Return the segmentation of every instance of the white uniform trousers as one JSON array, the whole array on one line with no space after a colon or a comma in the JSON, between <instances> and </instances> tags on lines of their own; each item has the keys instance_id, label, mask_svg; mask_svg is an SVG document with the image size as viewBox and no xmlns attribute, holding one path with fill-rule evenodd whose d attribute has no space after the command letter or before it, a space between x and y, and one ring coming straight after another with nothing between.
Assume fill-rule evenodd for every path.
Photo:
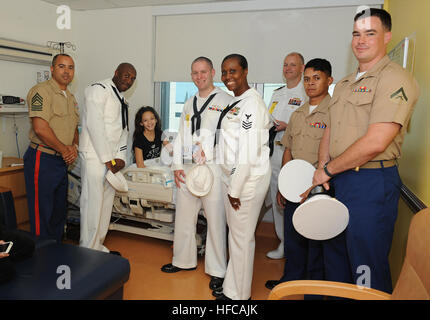
<instances>
[{"instance_id":1,"label":"white uniform trousers","mask_svg":"<svg viewBox=\"0 0 430 320\"><path fill-rule=\"evenodd\" d=\"M227 188L224 184L224 202L226 209L227 221L229 228L228 242L229 246L229 260L226 274L223 285L223 293L228 297L234 300L248 300L251 296L251 292L253 273L255 246L255 231L261 207L264 201L270 182L270 177L271 173L270 170L264 175L251 177L244 185L244 190L254 188L254 196L249 200L240 199L241 203L240 209L236 211L232 208L227 195Z\"/></svg>"},{"instance_id":2,"label":"white uniform trousers","mask_svg":"<svg viewBox=\"0 0 430 320\"><path fill-rule=\"evenodd\" d=\"M270 184L270 197L272 204L272 210L275 227L275 231L278 238L281 242L282 245L284 241L284 219L283 210L277 203L278 179L279 174L281 169L283 152L285 147L274 144L274 149L272 157L270 158L272 169L271 179Z\"/></svg>"},{"instance_id":3,"label":"white uniform trousers","mask_svg":"<svg viewBox=\"0 0 430 320\"><path fill-rule=\"evenodd\" d=\"M197 257L196 226L199 212L203 205L207 222L207 231L205 251L205 271L208 275L224 278L226 270L227 260L227 250L226 246L227 238L226 231L227 227L226 222L221 183L221 171L218 165L207 164L214 174L214 180L211 190L208 195L201 197L197 197L190 193L185 183L180 186L177 190L173 252L172 264L177 267L184 268L193 268L197 266ZM185 165L185 174L193 166Z\"/></svg>"},{"instance_id":4,"label":"white uniform trousers","mask_svg":"<svg viewBox=\"0 0 430 320\"><path fill-rule=\"evenodd\" d=\"M81 182L82 188L80 202L80 211L81 215L80 226L80 246L106 252L111 251L103 245L109 227L115 193L115 190L104 177L107 171L106 165L100 162L96 154L82 153L80 153L81 163Z\"/></svg>"}]
</instances>

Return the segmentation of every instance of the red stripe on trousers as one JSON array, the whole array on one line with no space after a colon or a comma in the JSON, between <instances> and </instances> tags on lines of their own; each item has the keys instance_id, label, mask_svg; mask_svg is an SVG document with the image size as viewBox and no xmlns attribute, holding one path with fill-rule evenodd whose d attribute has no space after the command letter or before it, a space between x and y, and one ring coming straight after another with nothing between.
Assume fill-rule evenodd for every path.
<instances>
[{"instance_id":1,"label":"red stripe on trousers","mask_svg":"<svg viewBox=\"0 0 430 320\"><path fill-rule=\"evenodd\" d=\"M36 159L34 173L34 177L35 197L35 204L34 202L35 210L35 230L36 236L40 236L40 226L39 205L39 186L38 181L39 175L40 161L41 151L37 149L36 154Z\"/></svg>"}]
</instances>

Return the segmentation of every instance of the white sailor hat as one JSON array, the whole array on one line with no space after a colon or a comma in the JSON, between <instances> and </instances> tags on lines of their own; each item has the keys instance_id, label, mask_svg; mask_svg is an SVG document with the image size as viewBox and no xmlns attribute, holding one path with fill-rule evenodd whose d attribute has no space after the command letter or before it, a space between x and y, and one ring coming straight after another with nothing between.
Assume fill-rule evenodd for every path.
<instances>
[{"instance_id":1,"label":"white sailor hat","mask_svg":"<svg viewBox=\"0 0 430 320\"><path fill-rule=\"evenodd\" d=\"M128 190L128 186L127 182L125 178L121 172L116 172L115 174L110 170L108 170L105 176L107 180L115 190L122 192L127 192Z\"/></svg>"},{"instance_id":2,"label":"white sailor hat","mask_svg":"<svg viewBox=\"0 0 430 320\"><path fill-rule=\"evenodd\" d=\"M212 171L208 166L204 164L200 165L196 164L187 174L185 179L188 190L194 195L199 197L207 195L210 191L212 187L214 178Z\"/></svg>"},{"instance_id":3,"label":"white sailor hat","mask_svg":"<svg viewBox=\"0 0 430 320\"><path fill-rule=\"evenodd\" d=\"M286 163L282 168L279 174L278 179L278 188L283 197L291 202L299 203L302 200L300 195L306 191L312 186L312 182L313 176L315 169L310 163L304 160L299 159L295 159Z\"/></svg>"},{"instance_id":4,"label":"white sailor hat","mask_svg":"<svg viewBox=\"0 0 430 320\"><path fill-rule=\"evenodd\" d=\"M325 189L321 186L317 186L312 189L307 200L296 209L292 219L293 225L297 232L308 239L317 240L325 240L333 238L340 234L347 227L349 220L349 212L347 207L342 203L336 199L331 197Z\"/></svg>"}]
</instances>

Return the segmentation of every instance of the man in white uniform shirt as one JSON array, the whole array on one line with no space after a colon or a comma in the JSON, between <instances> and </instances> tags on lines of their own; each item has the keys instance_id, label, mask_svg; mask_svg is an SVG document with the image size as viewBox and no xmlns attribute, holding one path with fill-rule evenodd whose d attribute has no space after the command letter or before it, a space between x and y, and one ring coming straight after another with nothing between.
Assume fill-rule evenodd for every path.
<instances>
[{"instance_id":1,"label":"man in white uniform shirt","mask_svg":"<svg viewBox=\"0 0 430 320\"><path fill-rule=\"evenodd\" d=\"M161 270L167 273L173 273L183 270L195 270L197 263L196 225L199 212L203 205L207 222L208 231L207 231L205 259L205 272L212 277L209 286L212 290L221 289L227 266L226 247L226 219L222 193L220 168L215 159L214 146L214 136L219 117L224 108L228 105L232 97L219 88L213 85L213 79L215 72L211 60L205 57L199 57L194 60L191 66L191 77L198 90L197 94L185 102L184 108L182 113L178 135L174 143L172 171L174 169L175 182L178 188L176 205L173 256L172 262L163 266ZM185 177L193 166L193 153L203 162L208 165L213 174L214 180L211 190L207 195L198 197L192 194L185 183Z\"/></svg>"},{"instance_id":2,"label":"man in white uniform shirt","mask_svg":"<svg viewBox=\"0 0 430 320\"><path fill-rule=\"evenodd\" d=\"M94 83L85 89L85 103L82 112L82 129L79 148L81 161L81 173L82 189L80 201L81 223L80 245L89 248L106 252L111 252L103 245L109 226L115 192L115 190L105 178L106 171L111 170L114 174L125 166L126 157L128 132L128 107L122 94L132 86L136 78L136 70L130 63L123 63L118 66L112 79L108 79ZM120 254L112 250L111 253Z\"/></svg>"},{"instance_id":3,"label":"man in white uniform shirt","mask_svg":"<svg viewBox=\"0 0 430 320\"><path fill-rule=\"evenodd\" d=\"M286 80L286 85L274 91L269 107L269 112L276 121L274 121L271 135L275 133L271 158L272 169L272 173L270 185L270 198L271 202L276 234L280 241L278 248L267 253L267 257L274 259L280 259L284 257L284 246L283 209L278 206L276 198L278 189L278 178L282 164L283 149L281 145L280 141L288 124L291 114L306 102L304 101L307 99L303 85L302 76L304 69L304 61L303 57L300 53L292 52L285 57L283 67L283 75Z\"/></svg>"}]
</instances>

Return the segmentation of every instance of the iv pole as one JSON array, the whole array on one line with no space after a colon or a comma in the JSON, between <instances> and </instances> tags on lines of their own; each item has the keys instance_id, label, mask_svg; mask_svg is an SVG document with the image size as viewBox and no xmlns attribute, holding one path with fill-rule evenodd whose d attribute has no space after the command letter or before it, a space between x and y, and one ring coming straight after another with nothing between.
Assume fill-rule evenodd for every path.
<instances>
[{"instance_id":1,"label":"iv pole","mask_svg":"<svg viewBox=\"0 0 430 320\"><path fill-rule=\"evenodd\" d=\"M47 43L47 47L49 47L55 50L60 50L60 54L63 54L64 52L64 47L70 48L74 51L76 50L76 46L70 42L62 42L48 41Z\"/></svg>"}]
</instances>

